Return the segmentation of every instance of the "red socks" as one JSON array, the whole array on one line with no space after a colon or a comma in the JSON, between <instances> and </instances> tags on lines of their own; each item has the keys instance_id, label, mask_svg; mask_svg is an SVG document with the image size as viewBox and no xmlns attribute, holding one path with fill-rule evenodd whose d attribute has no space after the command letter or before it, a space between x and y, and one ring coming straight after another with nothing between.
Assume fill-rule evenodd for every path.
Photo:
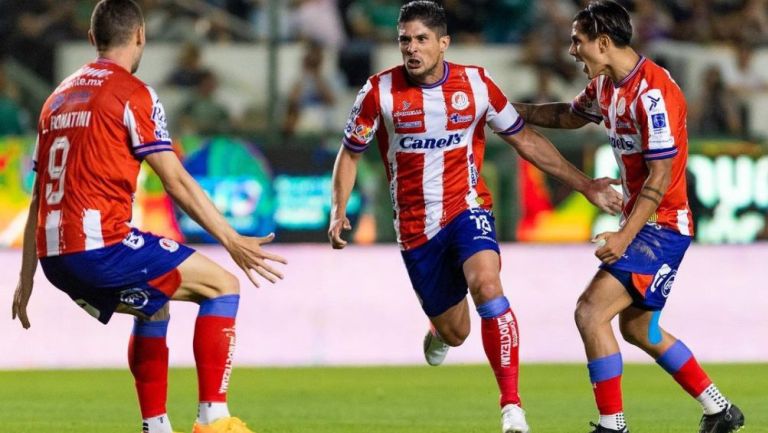
<instances>
[{"instance_id":1,"label":"red socks","mask_svg":"<svg viewBox=\"0 0 768 433\"><path fill-rule=\"evenodd\" d=\"M239 295L227 295L202 302L195 327L193 346L197 370L200 402L226 402L228 388L235 345L235 321L239 300Z\"/></svg>"},{"instance_id":2,"label":"red socks","mask_svg":"<svg viewBox=\"0 0 768 433\"><path fill-rule=\"evenodd\" d=\"M519 333L516 319L505 297L499 297L476 308L482 319L481 324L481 330L484 349L497 381L500 391L500 407L510 404L521 405L518 387L519 375Z\"/></svg>"},{"instance_id":3,"label":"red socks","mask_svg":"<svg viewBox=\"0 0 768 433\"><path fill-rule=\"evenodd\" d=\"M129 341L128 356L129 366L134 378L142 416L145 419L166 413L168 361L168 349L166 345L166 337L168 321L145 321L135 320L133 332Z\"/></svg>"}]
</instances>

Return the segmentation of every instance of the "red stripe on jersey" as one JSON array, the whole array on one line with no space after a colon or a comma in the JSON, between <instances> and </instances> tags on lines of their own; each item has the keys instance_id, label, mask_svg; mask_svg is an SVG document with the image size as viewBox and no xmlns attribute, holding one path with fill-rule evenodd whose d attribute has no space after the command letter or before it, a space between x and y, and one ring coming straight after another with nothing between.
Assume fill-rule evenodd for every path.
<instances>
[{"instance_id":1,"label":"red stripe on jersey","mask_svg":"<svg viewBox=\"0 0 768 433\"><path fill-rule=\"evenodd\" d=\"M466 148L461 147L444 153L443 192L443 213L440 223L442 227L454 217L466 209L467 206L465 198L470 189L467 157Z\"/></svg>"},{"instance_id":2,"label":"red stripe on jersey","mask_svg":"<svg viewBox=\"0 0 768 433\"><path fill-rule=\"evenodd\" d=\"M426 133L423 93L421 88L416 86L409 86L407 82L404 74L400 74L392 73L392 87L393 109L392 116L395 133L399 134L418 133ZM400 89L396 91L393 89Z\"/></svg>"},{"instance_id":3,"label":"red stripe on jersey","mask_svg":"<svg viewBox=\"0 0 768 433\"><path fill-rule=\"evenodd\" d=\"M455 74L451 74L447 81L443 84L442 88L446 112L446 130L459 130L468 128L473 123L475 112L475 98L471 88L472 87L467 85L468 78L463 67Z\"/></svg>"},{"instance_id":4,"label":"red stripe on jersey","mask_svg":"<svg viewBox=\"0 0 768 433\"><path fill-rule=\"evenodd\" d=\"M478 68L480 74L483 81L486 85L488 92L489 101L491 105L497 113L502 111L506 107L508 100L503 93L493 81L486 76L483 68Z\"/></svg>"},{"instance_id":5,"label":"red stripe on jersey","mask_svg":"<svg viewBox=\"0 0 768 433\"><path fill-rule=\"evenodd\" d=\"M426 214L423 190L424 154L407 152L396 153L397 172L396 185L396 198L399 211L397 216L399 220L400 241L406 249L415 244L420 244L426 241L425 230L425 220Z\"/></svg>"}]
</instances>

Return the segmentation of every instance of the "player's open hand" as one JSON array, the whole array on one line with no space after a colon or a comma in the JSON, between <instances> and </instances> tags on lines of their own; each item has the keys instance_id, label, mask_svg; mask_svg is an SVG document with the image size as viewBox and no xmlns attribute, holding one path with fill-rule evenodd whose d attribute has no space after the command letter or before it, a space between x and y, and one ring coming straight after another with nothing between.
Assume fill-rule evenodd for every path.
<instances>
[{"instance_id":1,"label":"player's open hand","mask_svg":"<svg viewBox=\"0 0 768 433\"><path fill-rule=\"evenodd\" d=\"M623 199L622 194L615 190L612 185L621 185L621 180L607 177L592 179L588 188L584 193L585 197L597 207L604 212L615 215L621 212L623 205Z\"/></svg>"},{"instance_id":2,"label":"player's open hand","mask_svg":"<svg viewBox=\"0 0 768 433\"><path fill-rule=\"evenodd\" d=\"M347 231L351 230L351 224L346 215L338 217L331 216L331 220L328 233L328 236L333 249L343 249L348 243L341 236L342 231Z\"/></svg>"},{"instance_id":3,"label":"player's open hand","mask_svg":"<svg viewBox=\"0 0 768 433\"><path fill-rule=\"evenodd\" d=\"M621 232L604 232L595 236L591 241L597 245L595 255L598 258L605 264L613 264L623 256L631 241Z\"/></svg>"},{"instance_id":4,"label":"player's open hand","mask_svg":"<svg viewBox=\"0 0 768 433\"><path fill-rule=\"evenodd\" d=\"M254 274L254 272L274 284L279 279L283 279L283 274L268 263L269 261L278 263L287 264L287 260L281 256L268 252L262 248L262 245L271 242L275 237L274 233L271 233L264 237L250 237L240 236L237 241L227 248L231 256L235 262L246 274L250 280L256 287L260 287L258 280Z\"/></svg>"},{"instance_id":5,"label":"player's open hand","mask_svg":"<svg viewBox=\"0 0 768 433\"><path fill-rule=\"evenodd\" d=\"M12 319L18 318L24 329L30 328L30 323L27 314L27 307L32 291L33 285L32 281L25 283L21 280L19 280L14 295L12 306Z\"/></svg>"}]
</instances>

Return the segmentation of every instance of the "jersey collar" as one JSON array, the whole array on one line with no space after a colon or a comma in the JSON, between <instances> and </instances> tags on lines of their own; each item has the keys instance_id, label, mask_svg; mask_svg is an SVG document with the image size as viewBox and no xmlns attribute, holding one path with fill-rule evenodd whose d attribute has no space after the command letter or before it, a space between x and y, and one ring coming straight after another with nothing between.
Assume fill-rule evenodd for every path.
<instances>
[{"instance_id":1,"label":"jersey collar","mask_svg":"<svg viewBox=\"0 0 768 433\"><path fill-rule=\"evenodd\" d=\"M646 58L644 56L640 55L639 59L635 66L626 77L625 77L617 83L614 83L614 87L617 88L624 86L627 83L632 80L637 73L644 62Z\"/></svg>"}]
</instances>

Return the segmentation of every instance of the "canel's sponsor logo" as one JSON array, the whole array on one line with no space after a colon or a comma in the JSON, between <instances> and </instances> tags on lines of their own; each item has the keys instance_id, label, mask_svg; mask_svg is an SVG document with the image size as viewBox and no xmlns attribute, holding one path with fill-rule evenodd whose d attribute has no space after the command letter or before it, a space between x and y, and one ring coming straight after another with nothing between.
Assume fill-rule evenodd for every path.
<instances>
[{"instance_id":1,"label":"canel's sponsor logo","mask_svg":"<svg viewBox=\"0 0 768 433\"><path fill-rule=\"evenodd\" d=\"M610 144L613 148L621 150L630 150L634 149L635 143L630 139L626 139L623 137L609 137Z\"/></svg>"},{"instance_id":2,"label":"canel's sponsor logo","mask_svg":"<svg viewBox=\"0 0 768 433\"><path fill-rule=\"evenodd\" d=\"M411 136L402 137L399 143L400 147L404 149L439 149L448 147L461 142L462 135L458 133L454 133L442 138L415 138Z\"/></svg>"}]
</instances>

